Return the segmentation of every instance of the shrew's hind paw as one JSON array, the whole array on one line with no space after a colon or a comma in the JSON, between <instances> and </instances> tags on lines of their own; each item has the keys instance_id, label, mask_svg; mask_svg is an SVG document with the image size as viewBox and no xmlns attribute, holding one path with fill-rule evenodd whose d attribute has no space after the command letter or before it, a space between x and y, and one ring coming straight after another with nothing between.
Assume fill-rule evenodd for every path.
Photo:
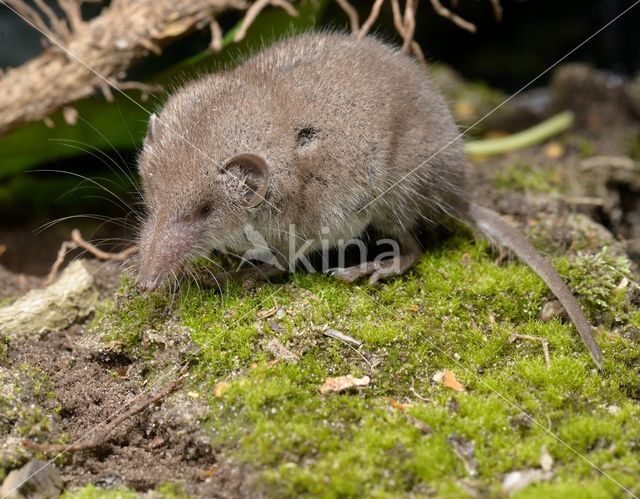
<instances>
[{"instance_id":1,"label":"shrew's hind paw","mask_svg":"<svg viewBox=\"0 0 640 499\"><path fill-rule=\"evenodd\" d=\"M332 269L331 274L341 281L351 283L361 278L368 277L369 284L373 285L386 278L403 274L414 264L419 255L410 254L389 258L381 261L367 262L359 265L342 268Z\"/></svg>"},{"instance_id":2,"label":"shrew's hind paw","mask_svg":"<svg viewBox=\"0 0 640 499\"><path fill-rule=\"evenodd\" d=\"M359 265L341 268L330 269L329 273L337 279L346 283L350 283L373 274L376 269L376 262L366 262Z\"/></svg>"}]
</instances>

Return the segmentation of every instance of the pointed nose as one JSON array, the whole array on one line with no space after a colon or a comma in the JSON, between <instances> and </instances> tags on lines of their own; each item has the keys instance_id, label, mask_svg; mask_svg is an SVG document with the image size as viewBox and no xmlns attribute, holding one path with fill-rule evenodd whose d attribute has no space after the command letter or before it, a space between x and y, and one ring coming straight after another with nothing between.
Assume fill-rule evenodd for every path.
<instances>
[{"instance_id":1,"label":"pointed nose","mask_svg":"<svg viewBox=\"0 0 640 499\"><path fill-rule=\"evenodd\" d=\"M157 289L159 281L159 277L143 277L140 281L138 286L141 292L145 293L149 293Z\"/></svg>"}]
</instances>

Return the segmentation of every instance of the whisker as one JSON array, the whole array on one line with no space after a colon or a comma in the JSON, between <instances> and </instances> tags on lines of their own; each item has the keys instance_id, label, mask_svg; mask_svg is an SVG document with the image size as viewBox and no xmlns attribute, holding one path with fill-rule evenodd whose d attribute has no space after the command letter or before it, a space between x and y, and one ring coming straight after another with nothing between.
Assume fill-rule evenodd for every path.
<instances>
[{"instance_id":1,"label":"whisker","mask_svg":"<svg viewBox=\"0 0 640 499\"><path fill-rule=\"evenodd\" d=\"M75 172L71 172L63 170L43 169L39 170L29 170L29 172L38 173L51 173L66 174L71 176L75 176L95 185L110 194L116 199L120 201L129 211L134 211L132 207L119 196L109 189L92 178L83 175Z\"/></svg>"}]
</instances>

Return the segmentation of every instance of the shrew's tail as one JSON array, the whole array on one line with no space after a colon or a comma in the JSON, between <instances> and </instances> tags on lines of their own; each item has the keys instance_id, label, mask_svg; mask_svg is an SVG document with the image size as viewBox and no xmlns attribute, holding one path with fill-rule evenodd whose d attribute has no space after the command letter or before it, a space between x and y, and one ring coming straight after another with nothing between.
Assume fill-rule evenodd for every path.
<instances>
[{"instance_id":1,"label":"shrew's tail","mask_svg":"<svg viewBox=\"0 0 640 499\"><path fill-rule=\"evenodd\" d=\"M506 247L515 253L517 257L529 266L547 285L560 302L576 327L593 360L598 368L602 368L602 355L594 339L591 326L587 320L579 304L571 291L557 272L546 258L539 254L521 233L504 221L500 215L494 211L472 203L469 207L469 213L472 220L487 238L496 240L499 244Z\"/></svg>"}]
</instances>

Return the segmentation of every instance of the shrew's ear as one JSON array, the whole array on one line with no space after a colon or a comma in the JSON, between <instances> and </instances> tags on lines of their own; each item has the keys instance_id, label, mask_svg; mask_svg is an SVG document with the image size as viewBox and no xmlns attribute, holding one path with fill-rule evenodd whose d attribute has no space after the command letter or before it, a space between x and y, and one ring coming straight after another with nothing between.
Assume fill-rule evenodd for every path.
<instances>
[{"instance_id":1,"label":"shrew's ear","mask_svg":"<svg viewBox=\"0 0 640 499\"><path fill-rule=\"evenodd\" d=\"M269 181L270 175L269 168L265 160L259 156L248 153L244 153L233 157L226 162L223 168L223 171L237 174L243 178L244 197L248 207L256 207L264 201L269 185Z\"/></svg>"}]
</instances>

